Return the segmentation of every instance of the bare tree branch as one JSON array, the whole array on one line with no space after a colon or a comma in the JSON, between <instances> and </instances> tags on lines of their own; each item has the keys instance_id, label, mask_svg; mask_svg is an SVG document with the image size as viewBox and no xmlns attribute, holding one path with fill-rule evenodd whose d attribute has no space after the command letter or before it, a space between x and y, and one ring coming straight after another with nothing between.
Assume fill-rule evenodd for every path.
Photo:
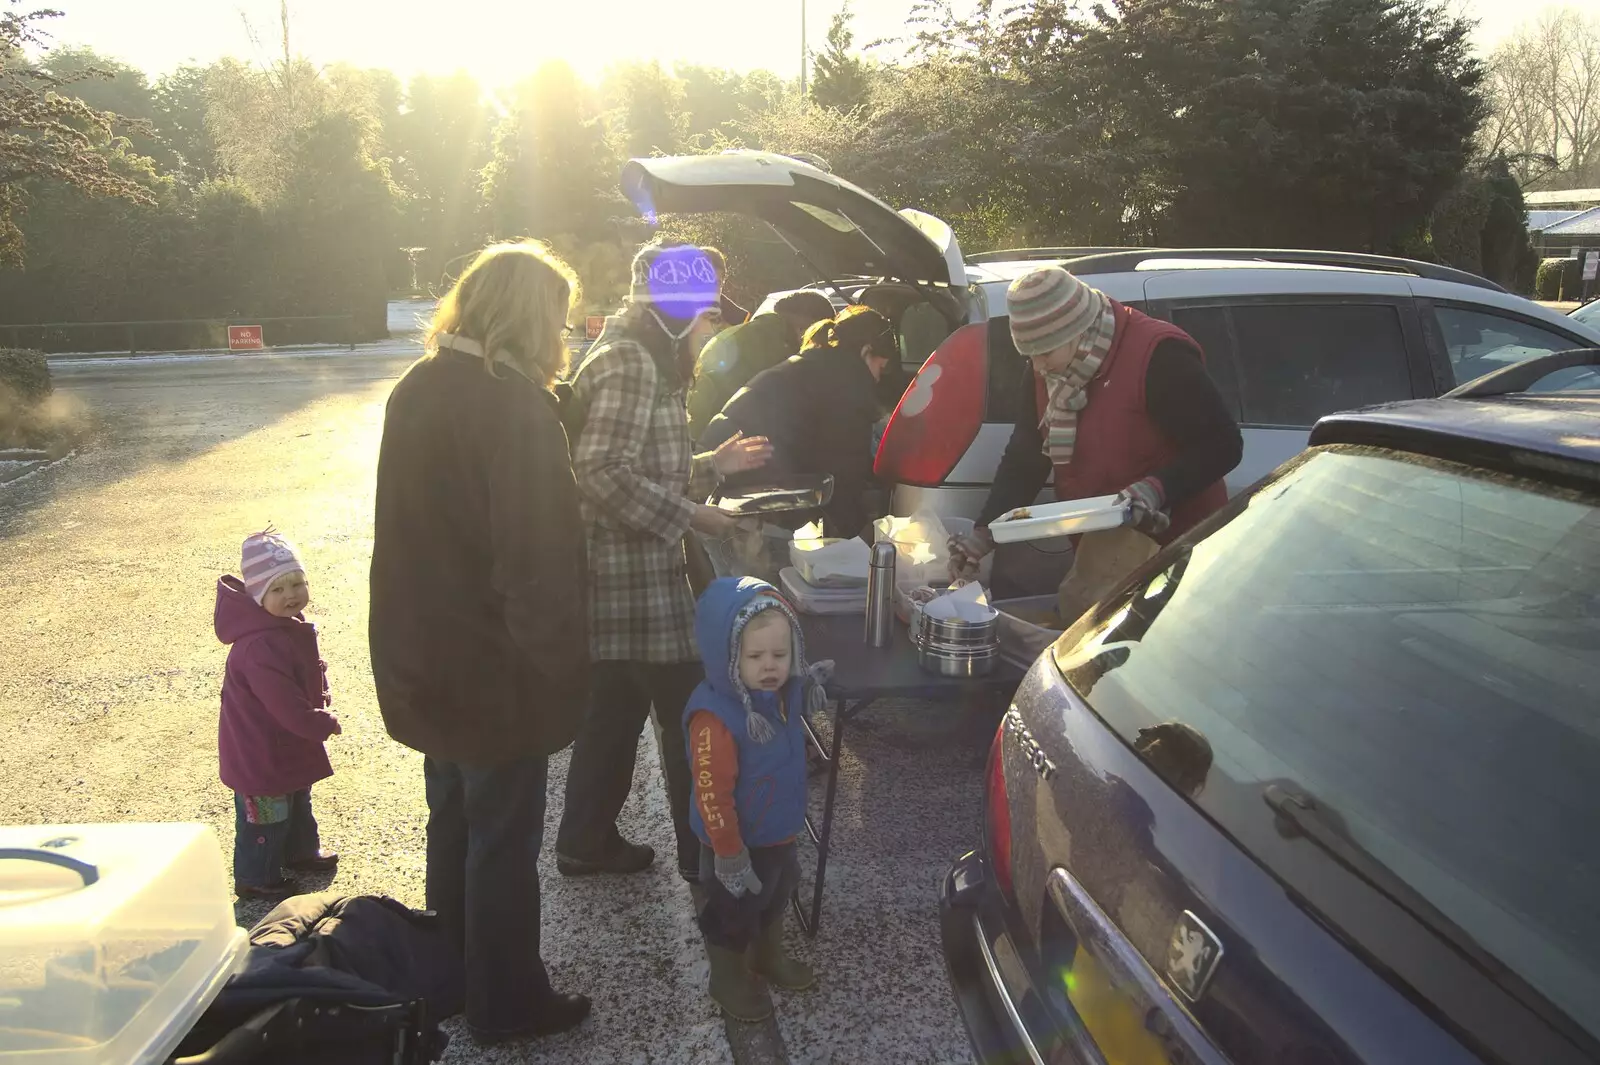
<instances>
[{"instance_id":1,"label":"bare tree branch","mask_svg":"<svg viewBox=\"0 0 1600 1065\"><path fill-rule=\"evenodd\" d=\"M1500 45L1490 59L1489 91L1494 110L1481 142L1484 155L1506 157L1522 186L1536 185L1567 187L1600 183L1600 13L1581 14L1574 8L1548 10Z\"/></svg>"}]
</instances>

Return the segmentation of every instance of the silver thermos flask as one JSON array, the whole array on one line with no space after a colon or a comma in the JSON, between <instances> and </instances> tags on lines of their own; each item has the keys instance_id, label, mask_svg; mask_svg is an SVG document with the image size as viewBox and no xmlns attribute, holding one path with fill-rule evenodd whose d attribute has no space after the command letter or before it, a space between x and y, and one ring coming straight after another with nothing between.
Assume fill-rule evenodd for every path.
<instances>
[{"instance_id":1,"label":"silver thermos flask","mask_svg":"<svg viewBox=\"0 0 1600 1065\"><path fill-rule=\"evenodd\" d=\"M896 561L896 546L891 542L877 542L871 550L865 624L865 641L868 646L888 647L894 634L894 600Z\"/></svg>"}]
</instances>

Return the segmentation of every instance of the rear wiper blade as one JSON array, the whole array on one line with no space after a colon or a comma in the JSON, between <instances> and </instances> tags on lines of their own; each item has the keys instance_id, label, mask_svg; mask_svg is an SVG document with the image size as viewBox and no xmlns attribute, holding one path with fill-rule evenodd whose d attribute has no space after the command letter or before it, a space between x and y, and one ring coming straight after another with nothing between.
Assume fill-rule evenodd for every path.
<instances>
[{"instance_id":1,"label":"rear wiper blade","mask_svg":"<svg viewBox=\"0 0 1600 1065\"><path fill-rule=\"evenodd\" d=\"M1320 847L1349 871L1445 939L1479 965L1495 975L1508 972L1504 964L1484 950L1468 933L1377 858L1349 837L1338 816L1311 797L1272 782L1263 789L1264 802L1295 832Z\"/></svg>"},{"instance_id":2,"label":"rear wiper blade","mask_svg":"<svg viewBox=\"0 0 1600 1065\"><path fill-rule=\"evenodd\" d=\"M1358 843L1352 839L1337 812L1326 807L1310 796L1274 782L1263 787L1263 800L1294 833L1312 842L1352 873L1453 946L1480 969L1491 981L1590 1055L1600 1048L1600 1042L1475 940L1473 936Z\"/></svg>"}]
</instances>

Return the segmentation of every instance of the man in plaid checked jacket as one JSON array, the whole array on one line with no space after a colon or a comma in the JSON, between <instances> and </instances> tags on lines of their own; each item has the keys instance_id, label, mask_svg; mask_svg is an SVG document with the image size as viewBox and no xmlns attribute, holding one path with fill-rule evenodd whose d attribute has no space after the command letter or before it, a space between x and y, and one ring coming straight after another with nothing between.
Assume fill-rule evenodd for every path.
<instances>
[{"instance_id":1,"label":"man in plaid checked jacket","mask_svg":"<svg viewBox=\"0 0 1600 1065\"><path fill-rule=\"evenodd\" d=\"M684 403L698 352L718 329L718 277L700 248L651 246L636 256L628 301L605 329L573 377L572 397L583 418L573 443L573 463L589 547L588 605L593 676L590 701L569 766L565 808L556 846L558 868L564 875L639 872L654 862L653 848L622 839L615 822L630 789L640 733L653 705L682 874L698 880L699 843L688 824L690 781L681 724L682 711L703 673L693 635L694 601L687 575L684 540L691 529L726 536L734 523L728 515L704 503L722 476L758 467L771 455L766 440L740 437L711 453L695 456Z\"/></svg>"}]
</instances>

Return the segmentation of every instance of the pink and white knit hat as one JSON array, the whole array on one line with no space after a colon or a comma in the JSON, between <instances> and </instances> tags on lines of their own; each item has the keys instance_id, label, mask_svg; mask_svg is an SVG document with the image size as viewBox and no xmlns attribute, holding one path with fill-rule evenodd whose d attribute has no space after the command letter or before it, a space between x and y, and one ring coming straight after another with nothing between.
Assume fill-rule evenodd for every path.
<instances>
[{"instance_id":1,"label":"pink and white knit hat","mask_svg":"<svg viewBox=\"0 0 1600 1065\"><path fill-rule=\"evenodd\" d=\"M247 592L260 604L275 579L283 575L304 569L292 544L269 526L268 530L246 537L242 549L241 575Z\"/></svg>"}]
</instances>

